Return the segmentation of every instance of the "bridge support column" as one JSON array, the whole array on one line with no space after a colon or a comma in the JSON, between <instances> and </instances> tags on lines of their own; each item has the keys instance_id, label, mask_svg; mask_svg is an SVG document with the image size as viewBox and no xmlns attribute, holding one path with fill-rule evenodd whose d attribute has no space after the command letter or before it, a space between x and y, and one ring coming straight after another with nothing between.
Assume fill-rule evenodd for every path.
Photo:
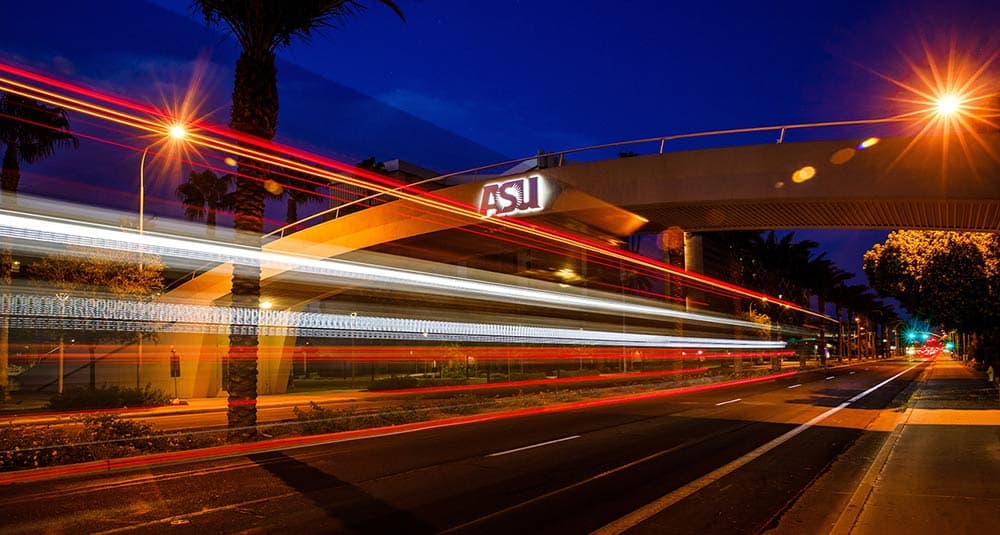
<instances>
[{"instance_id":1,"label":"bridge support column","mask_svg":"<svg viewBox=\"0 0 1000 535\"><path fill-rule=\"evenodd\" d=\"M686 271L702 274L704 270L703 245L703 238L701 234L684 232L684 266ZM685 294L685 306L689 310L698 306L698 303L703 303L705 297L703 291L688 288Z\"/></svg>"},{"instance_id":2,"label":"bridge support column","mask_svg":"<svg viewBox=\"0 0 1000 535\"><path fill-rule=\"evenodd\" d=\"M684 233L681 228L674 226L667 229L660 233L660 239L665 263L680 268L684 268ZM664 279L664 292L669 303L676 304L683 302L683 289L680 277L667 274ZM685 366L683 358L676 358L674 362L674 369L681 369ZM674 323L677 334L683 335L683 322L679 320Z\"/></svg>"},{"instance_id":3,"label":"bridge support column","mask_svg":"<svg viewBox=\"0 0 1000 535\"><path fill-rule=\"evenodd\" d=\"M684 231L677 226L669 228L661 233L660 237L664 258L664 262L672 266L683 268L685 260L684 249ZM681 281L678 277L667 275L665 279L665 295L675 303L680 302L683 297L683 290Z\"/></svg>"}]
</instances>

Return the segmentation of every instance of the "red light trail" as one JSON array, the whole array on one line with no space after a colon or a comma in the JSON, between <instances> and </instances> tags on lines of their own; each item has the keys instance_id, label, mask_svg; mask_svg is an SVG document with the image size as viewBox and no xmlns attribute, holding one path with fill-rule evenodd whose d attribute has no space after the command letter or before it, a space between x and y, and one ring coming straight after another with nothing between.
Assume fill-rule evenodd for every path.
<instances>
[{"instance_id":1,"label":"red light trail","mask_svg":"<svg viewBox=\"0 0 1000 535\"><path fill-rule=\"evenodd\" d=\"M276 143L261 140L201 121L193 120L189 137L192 144L307 174L326 180L342 182L402 199L423 207L455 215L463 224L482 223L483 217L474 207L425 191L411 192L409 186L376 173ZM125 126L147 134L162 136L175 118L155 108L135 103L128 100L57 80L6 64L0 64L0 72L63 91L63 94L0 76L0 89ZM487 218L492 225L576 248L661 273L668 274L734 294L769 301L811 316L825 317L806 308L728 283L682 270L670 265L607 246L595 241L515 219L503 218ZM69 95L79 95L97 102L89 102ZM127 110L112 109L108 105Z\"/></svg>"}]
</instances>

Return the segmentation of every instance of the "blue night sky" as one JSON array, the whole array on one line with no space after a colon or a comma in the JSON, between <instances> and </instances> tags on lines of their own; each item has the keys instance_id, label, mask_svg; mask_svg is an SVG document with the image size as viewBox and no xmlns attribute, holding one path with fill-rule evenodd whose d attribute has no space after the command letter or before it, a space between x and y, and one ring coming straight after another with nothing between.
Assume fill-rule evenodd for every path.
<instances>
[{"instance_id":1,"label":"blue night sky","mask_svg":"<svg viewBox=\"0 0 1000 535\"><path fill-rule=\"evenodd\" d=\"M280 52L279 76L282 107L278 138L351 163L375 154L380 160L400 157L443 172L536 152L651 136L718 129L884 116L897 111L889 99L900 92L870 69L901 79L913 79L902 56L921 61L921 39L938 51L954 36L957 48L977 56L997 51L998 11L992 2L709 2L553 0L494 2L459 0L397 0L407 17L405 24L380 4L337 28ZM224 122L236 45L216 30L206 28L187 0L67 2L41 0L7 6L5 19L20 21L0 37L0 53L14 61L143 100L154 101L165 86L182 84L198 56L210 59L206 74L209 107L219 110L214 120ZM796 235L815 239L845 269L860 273L860 254L887 232L803 231ZM106 159L105 175L133 166L133 154ZM35 171L41 176L57 175L61 169L54 163ZM113 179L93 178L110 189L118 188ZM161 185L159 195L170 199L169 187ZM863 133L840 131L832 135L847 137Z\"/></svg>"}]
</instances>

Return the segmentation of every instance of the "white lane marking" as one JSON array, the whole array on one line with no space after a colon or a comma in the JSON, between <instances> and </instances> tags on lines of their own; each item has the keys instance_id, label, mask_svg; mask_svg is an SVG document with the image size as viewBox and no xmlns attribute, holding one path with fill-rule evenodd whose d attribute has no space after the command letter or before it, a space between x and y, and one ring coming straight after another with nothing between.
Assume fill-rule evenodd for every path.
<instances>
[{"instance_id":1,"label":"white lane marking","mask_svg":"<svg viewBox=\"0 0 1000 535\"><path fill-rule=\"evenodd\" d=\"M792 389L797 388L802 386L802 384L795 384L787 387L788 389Z\"/></svg>"},{"instance_id":2,"label":"white lane marking","mask_svg":"<svg viewBox=\"0 0 1000 535\"><path fill-rule=\"evenodd\" d=\"M851 372L848 373L852 375L856 373L855 371L851 371Z\"/></svg>"},{"instance_id":3,"label":"white lane marking","mask_svg":"<svg viewBox=\"0 0 1000 535\"><path fill-rule=\"evenodd\" d=\"M590 535L617 535L645 521L685 498L701 490L781 445L813 426L835 414L853 403L919 366L921 364L916 364L828 410L739 458L664 496L594 531Z\"/></svg>"},{"instance_id":4,"label":"white lane marking","mask_svg":"<svg viewBox=\"0 0 1000 535\"><path fill-rule=\"evenodd\" d=\"M826 380L831 380L835 378L835 376L829 376L824 379Z\"/></svg>"},{"instance_id":5,"label":"white lane marking","mask_svg":"<svg viewBox=\"0 0 1000 535\"><path fill-rule=\"evenodd\" d=\"M556 489L546 493L459 525L447 529L440 532L442 534L464 531L470 527L503 516L512 512L545 500L557 495L582 487L588 484L653 460L713 439L733 431L733 429L724 429L701 437L689 440L677 445L595 475L561 488ZM736 429L741 429L750 424L743 424Z\"/></svg>"},{"instance_id":6,"label":"white lane marking","mask_svg":"<svg viewBox=\"0 0 1000 535\"><path fill-rule=\"evenodd\" d=\"M720 406L738 402L743 398L736 398L734 399L714 404L717 406Z\"/></svg>"},{"instance_id":7,"label":"white lane marking","mask_svg":"<svg viewBox=\"0 0 1000 535\"><path fill-rule=\"evenodd\" d=\"M488 457L492 457L505 455L540 447L553 444L575 439L580 438L580 434L571 436L526 446L494 453L486 455Z\"/></svg>"}]
</instances>

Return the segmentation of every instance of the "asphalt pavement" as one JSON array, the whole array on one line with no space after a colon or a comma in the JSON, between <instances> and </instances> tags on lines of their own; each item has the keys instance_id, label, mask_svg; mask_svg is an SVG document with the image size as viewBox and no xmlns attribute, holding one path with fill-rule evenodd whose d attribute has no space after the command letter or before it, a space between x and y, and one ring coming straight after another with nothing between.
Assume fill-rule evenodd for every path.
<instances>
[{"instance_id":1,"label":"asphalt pavement","mask_svg":"<svg viewBox=\"0 0 1000 535\"><path fill-rule=\"evenodd\" d=\"M449 426L210 460L199 460L195 453L184 463L3 485L0 512L6 533L111 533L126 531L337 533L585 533L589 532L708 533L757 533L774 524L795 500L886 411L921 370L915 364L893 361L792 375L776 380L612 404L567 406L521 417L490 416L476 423Z\"/></svg>"},{"instance_id":2,"label":"asphalt pavement","mask_svg":"<svg viewBox=\"0 0 1000 535\"><path fill-rule=\"evenodd\" d=\"M897 533L928 535L991 532L1000 511L1000 400L996 386L963 362L941 357L927 368L913 385L907 404L898 411L886 414L871 426L866 434L809 489L784 517L773 533L778 535L819 533L874 535Z\"/></svg>"}]
</instances>

